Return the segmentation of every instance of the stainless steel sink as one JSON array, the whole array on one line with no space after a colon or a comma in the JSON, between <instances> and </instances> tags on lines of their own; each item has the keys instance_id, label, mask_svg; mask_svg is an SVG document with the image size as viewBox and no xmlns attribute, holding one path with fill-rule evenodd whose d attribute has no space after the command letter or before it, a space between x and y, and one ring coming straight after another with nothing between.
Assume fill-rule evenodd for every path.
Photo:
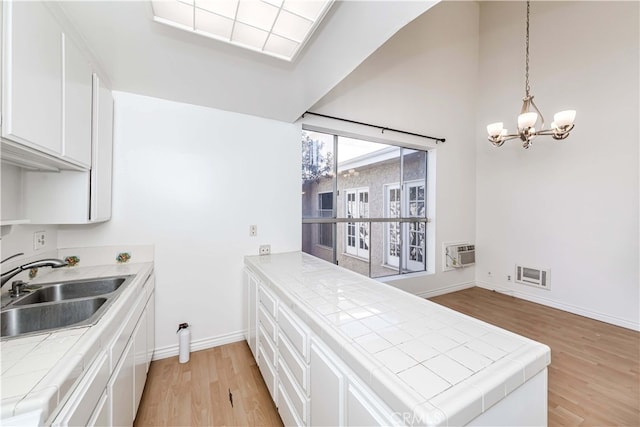
<instances>
[{"instance_id":1,"label":"stainless steel sink","mask_svg":"<svg viewBox=\"0 0 640 427\"><path fill-rule=\"evenodd\" d=\"M116 291L127 279L123 277L113 277L115 278L100 279L85 281L78 281L45 285L40 289L36 290L25 296L15 301L12 305L17 306L59 301L80 298L97 296L107 294Z\"/></svg>"},{"instance_id":2,"label":"stainless steel sink","mask_svg":"<svg viewBox=\"0 0 640 427\"><path fill-rule=\"evenodd\" d=\"M36 289L17 298L12 298L2 309L0 313L0 329L2 338L14 337L51 331L64 328L88 326L96 323L108 308L134 279L135 275L47 283L35 285Z\"/></svg>"},{"instance_id":3,"label":"stainless steel sink","mask_svg":"<svg viewBox=\"0 0 640 427\"><path fill-rule=\"evenodd\" d=\"M100 308L107 302L107 298L101 297L92 298L46 304L18 307L6 310L0 313L1 335L3 337L20 335L36 331L42 331L61 328L81 323L86 321L99 312Z\"/></svg>"}]
</instances>

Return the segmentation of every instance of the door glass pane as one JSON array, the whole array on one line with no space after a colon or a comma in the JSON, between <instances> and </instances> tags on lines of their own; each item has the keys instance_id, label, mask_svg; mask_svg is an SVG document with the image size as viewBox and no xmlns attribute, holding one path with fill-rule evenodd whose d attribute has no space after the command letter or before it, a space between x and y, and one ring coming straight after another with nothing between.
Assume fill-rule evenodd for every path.
<instances>
[{"instance_id":1,"label":"door glass pane","mask_svg":"<svg viewBox=\"0 0 640 427\"><path fill-rule=\"evenodd\" d=\"M333 210L333 180L335 176L334 165L334 135L308 131L303 131L302 136L302 212L303 218L326 217L327 210ZM333 216L333 212L330 213L329 217Z\"/></svg>"}]
</instances>

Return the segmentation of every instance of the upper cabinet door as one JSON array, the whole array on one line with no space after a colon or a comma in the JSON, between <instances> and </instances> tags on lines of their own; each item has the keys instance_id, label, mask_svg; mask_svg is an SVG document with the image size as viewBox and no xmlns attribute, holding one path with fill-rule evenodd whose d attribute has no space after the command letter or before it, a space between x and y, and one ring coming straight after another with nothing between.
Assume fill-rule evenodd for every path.
<instances>
[{"instance_id":1,"label":"upper cabinet door","mask_svg":"<svg viewBox=\"0 0 640 427\"><path fill-rule=\"evenodd\" d=\"M3 117L2 136L32 148L58 156L62 150L62 128L63 34L59 25L43 2L18 2L8 1L3 3L3 37L4 41L3 62Z\"/></svg>"},{"instance_id":2,"label":"upper cabinet door","mask_svg":"<svg viewBox=\"0 0 640 427\"><path fill-rule=\"evenodd\" d=\"M87 168L91 168L91 125L92 103L92 70L90 65L74 42L68 37L64 37L64 134L61 154L64 159L81 165Z\"/></svg>"},{"instance_id":3,"label":"upper cabinet door","mask_svg":"<svg viewBox=\"0 0 640 427\"><path fill-rule=\"evenodd\" d=\"M112 203L112 169L113 147L113 125L114 101L111 90L106 87L98 75L94 74L93 79L93 101L92 146L91 195L90 222L105 221L111 219Z\"/></svg>"}]
</instances>

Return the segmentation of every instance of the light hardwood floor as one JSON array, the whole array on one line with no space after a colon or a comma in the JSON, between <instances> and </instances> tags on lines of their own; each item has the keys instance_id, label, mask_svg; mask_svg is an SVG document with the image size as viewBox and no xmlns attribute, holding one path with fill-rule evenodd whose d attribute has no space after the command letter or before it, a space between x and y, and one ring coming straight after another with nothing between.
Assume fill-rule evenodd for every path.
<instances>
[{"instance_id":1,"label":"light hardwood floor","mask_svg":"<svg viewBox=\"0 0 640 427\"><path fill-rule=\"evenodd\" d=\"M589 426L640 426L640 333L479 288L472 288L430 299L435 302L511 331L549 345L552 351L552 362L549 368L548 421L550 426L570 425ZM192 360L186 364L179 364L176 357L152 362L135 426L253 426L258 425L281 426L282 424L246 342L240 342L190 354ZM228 397L229 388L233 394L234 405L232 409Z\"/></svg>"},{"instance_id":2,"label":"light hardwood floor","mask_svg":"<svg viewBox=\"0 0 640 427\"><path fill-rule=\"evenodd\" d=\"M152 362L144 392L134 426L283 426L247 344L243 341L192 353L188 363L180 364L177 357L169 358ZM233 407L229 399L229 390L233 397Z\"/></svg>"},{"instance_id":3,"label":"light hardwood floor","mask_svg":"<svg viewBox=\"0 0 640 427\"><path fill-rule=\"evenodd\" d=\"M640 426L640 333L480 288L472 288L436 297L430 299L455 310L548 345L552 351L548 383L548 422L550 426L563 425L596 426Z\"/></svg>"}]
</instances>

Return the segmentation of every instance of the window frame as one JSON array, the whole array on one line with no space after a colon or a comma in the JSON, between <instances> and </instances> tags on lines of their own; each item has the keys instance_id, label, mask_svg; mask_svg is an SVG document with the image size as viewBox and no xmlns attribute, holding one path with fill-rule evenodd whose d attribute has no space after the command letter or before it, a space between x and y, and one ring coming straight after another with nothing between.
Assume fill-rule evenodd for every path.
<instances>
[{"instance_id":1,"label":"window frame","mask_svg":"<svg viewBox=\"0 0 640 427\"><path fill-rule=\"evenodd\" d=\"M409 269L392 267L396 274L380 273L379 267L389 267L384 265L384 252L387 245L382 241L386 233L382 230L382 235L378 238L379 231L374 232L371 224L378 222L389 222L396 218L369 218L365 221L359 221L369 226L369 234L374 233L370 238L370 250L376 251L377 255L371 254L368 265L369 276L378 280L383 281L434 274L436 266L435 230L432 224L435 213L435 143L416 143L416 139L406 137L390 139L370 136L365 133L355 132L348 130L340 130L342 126L328 128L324 122L320 125L316 124L317 120L309 120L305 119L302 124L302 131L310 132L332 137L334 142L333 157L335 174L333 179L335 215L333 219L302 217L303 225L318 223L330 223L334 225L334 233L333 262L337 264L339 259L347 254L347 258L359 259L354 255L345 253L345 238L339 230L349 222L354 223L348 218L338 218L344 209L341 205L345 188L338 189L339 184L338 161L338 138L342 137L383 144L401 149L399 159L402 168L408 154L414 151L422 152L420 160L424 174L424 179L418 180L424 182L425 204L424 216L419 221L406 215L398 219L400 226L409 229L409 223L423 223L422 246L422 258L418 269L413 268ZM372 262L378 263L377 272L372 274ZM405 176L401 171L400 176L401 182ZM357 129L369 131L365 127ZM359 272L366 275L362 270L358 268ZM385 185L377 182L376 186ZM325 256L319 256L329 261ZM333 121L339 125L344 124Z\"/></svg>"}]
</instances>

